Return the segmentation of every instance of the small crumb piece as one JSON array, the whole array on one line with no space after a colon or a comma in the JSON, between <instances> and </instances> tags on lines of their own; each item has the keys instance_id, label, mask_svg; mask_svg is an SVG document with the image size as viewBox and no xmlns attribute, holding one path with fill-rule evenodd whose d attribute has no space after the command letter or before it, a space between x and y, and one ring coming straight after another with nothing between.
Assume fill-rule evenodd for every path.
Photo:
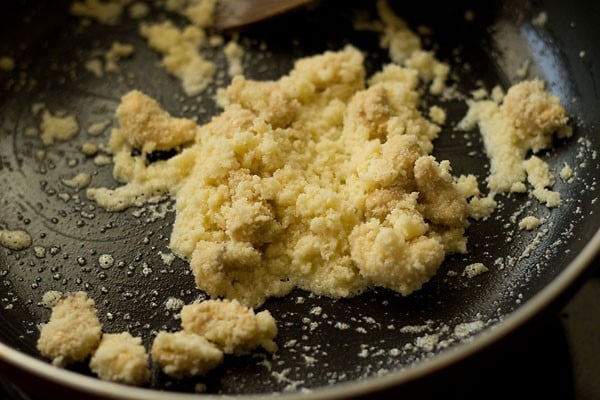
<instances>
[{"instance_id":1,"label":"small crumb piece","mask_svg":"<svg viewBox=\"0 0 600 400\"><path fill-rule=\"evenodd\" d=\"M184 301L178 298L173 297L170 297L166 300L165 304L165 308L170 311L177 311L181 309L185 304Z\"/></svg>"},{"instance_id":2,"label":"small crumb piece","mask_svg":"<svg viewBox=\"0 0 600 400\"><path fill-rule=\"evenodd\" d=\"M102 63L99 59L95 58L91 59L84 63L84 68L95 76L95 77L100 78L104 75L104 71Z\"/></svg>"},{"instance_id":3,"label":"small crumb piece","mask_svg":"<svg viewBox=\"0 0 600 400\"><path fill-rule=\"evenodd\" d=\"M82 361L90 355L97 347L101 336L101 324L98 319L94 301L88 297L86 292L76 292L64 295L53 308L49 322L42 327L37 344L37 348L44 357L51 359L54 365L63 366L75 362Z\"/></svg>"},{"instance_id":4,"label":"small crumb piece","mask_svg":"<svg viewBox=\"0 0 600 400\"><path fill-rule=\"evenodd\" d=\"M134 50L133 46L128 44L124 44L117 41L112 43L111 47L105 54L105 67L106 71L111 72L117 72L120 70L118 65L118 61L123 58L129 57L133 54Z\"/></svg>"},{"instance_id":5,"label":"small crumb piece","mask_svg":"<svg viewBox=\"0 0 600 400\"><path fill-rule=\"evenodd\" d=\"M62 179L62 183L66 186L72 188L76 190L80 190L88 186L91 181L91 177L89 173L82 172L69 179Z\"/></svg>"},{"instance_id":6,"label":"small crumb piece","mask_svg":"<svg viewBox=\"0 0 600 400\"><path fill-rule=\"evenodd\" d=\"M162 367L163 371L168 375L175 378L180 378L188 376L192 376L203 375L220 364L223 360L223 352L203 337L195 334L182 331L172 333L161 331L157 335L153 343L151 352L153 360Z\"/></svg>"},{"instance_id":7,"label":"small crumb piece","mask_svg":"<svg viewBox=\"0 0 600 400\"><path fill-rule=\"evenodd\" d=\"M131 91L122 97L121 102L116 112L121 126L120 132L130 145L135 148L141 148L146 152L171 149L194 139L197 131L197 126L195 122L189 119L172 117L153 99L138 91Z\"/></svg>"},{"instance_id":8,"label":"small crumb piece","mask_svg":"<svg viewBox=\"0 0 600 400\"><path fill-rule=\"evenodd\" d=\"M533 216L527 216L520 220L518 225L520 229L532 230L538 228L543 222L544 224L544 219Z\"/></svg>"},{"instance_id":9,"label":"small crumb piece","mask_svg":"<svg viewBox=\"0 0 600 400\"><path fill-rule=\"evenodd\" d=\"M477 100L481 100L487 98L489 94L488 95L488 91L484 88L480 88L471 92L471 95L473 99Z\"/></svg>"},{"instance_id":10,"label":"small crumb piece","mask_svg":"<svg viewBox=\"0 0 600 400\"><path fill-rule=\"evenodd\" d=\"M93 143L87 142L82 145L81 150L83 154L89 157L91 157L97 154L98 150L98 146Z\"/></svg>"},{"instance_id":11,"label":"small crumb piece","mask_svg":"<svg viewBox=\"0 0 600 400\"><path fill-rule=\"evenodd\" d=\"M102 134L111 122L110 120L104 120L106 121L101 121L90 124L87 129L88 134L95 136Z\"/></svg>"},{"instance_id":12,"label":"small crumb piece","mask_svg":"<svg viewBox=\"0 0 600 400\"><path fill-rule=\"evenodd\" d=\"M439 125L443 125L445 123L446 119L446 112L441 108L437 106L431 106L429 110L429 115L432 121Z\"/></svg>"},{"instance_id":13,"label":"small crumb piece","mask_svg":"<svg viewBox=\"0 0 600 400\"><path fill-rule=\"evenodd\" d=\"M564 181L568 181L573 177L574 173L572 167L566 163L565 163L559 174L560 178Z\"/></svg>"},{"instance_id":14,"label":"small crumb piece","mask_svg":"<svg viewBox=\"0 0 600 400\"><path fill-rule=\"evenodd\" d=\"M522 79L526 77L528 73L529 67L531 62L529 59L525 59L527 60L524 60L520 67L515 71L517 77L521 78Z\"/></svg>"},{"instance_id":15,"label":"small crumb piece","mask_svg":"<svg viewBox=\"0 0 600 400\"><path fill-rule=\"evenodd\" d=\"M16 251L22 250L28 248L32 243L32 239L30 235L25 231L21 230L0 230L0 245L11 250Z\"/></svg>"},{"instance_id":16,"label":"small crumb piece","mask_svg":"<svg viewBox=\"0 0 600 400\"><path fill-rule=\"evenodd\" d=\"M243 48L236 42L232 40L225 46L223 50L227 60L228 64L228 72L231 77L238 75L242 75L243 73L242 60L244 52Z\"/></svg>"},{"instance_id":17,"label":"small crumb piece","mask_svg":"<svg viewBox=\"0 0 600 400\"><path fill-rule=\"evenodd\" d=\"M467 276L468 278L472 278L488 271L488 268L482 263L474 263L466 266L462 274L463 276Z\"/></svg>"},{"instance_id":18,"label":"small crumb piece","mask_svg":"<svg viewBox=\"0 0 600 400\"><path fill-rule=\"evenodd\" d=\"M41 132L41 140L44 145L51 145L57 140L65 141L74 137L79 132L79 126L74 116L67 116L63 117L53 116L49 111L44 111L40 128Z\"/></svg>"},{"instance_id":19,"label":"small crumb piece","mask_svg":"<svg viewBox=\"0 0 600 400\"><path fill-rule=\"evenodd\" d=\"M274 319L268 311L263 311L255 314L253 310L243 306L236 300L209 300L184 306L181 313L182 325L185 331L201 335L214 343L226 353L240 355L247 354L259 346L271 352L275 351L277 347L273 340L277 333L277 327Z\"/></svg>"},{"instance_id":20,"label":"small crumb piece","mask_svg":"<svg viewBox=\"0 0 600 400\"><path fill-rule=\"evenodd\" d=\"M134 337L128 332L114 334L104 334L99 345L90 361L90 369L99 376L99 379L133 385L140 385L148 381L150 377L150 372L148 366L148 356L144 347L141 342L141 337Z\"/></svg>"},{"instance_id":21,"label":"small crumb piece","mask_svg":"<svg viewBox=\"0 0 600 400\"><path fill-rule=\"evenodd\" d=\"M13 58L8 56L4 56L0 57L0 70L7 72L8 72L12 71L15 67L15 62Z\"/></svg>"},{"instance_id":22,"label":"small crumb piece","mask_svg":"<svg viewBox=\"0 0 600 400\"><path fill-rule=\"evenodd\" d=\"M63 293L59 291L51 290L43 294L41 304L45 307L49 308L53 308L59 302L63 295Z\"/></svg>"},{"instance_id":23,"label":"small crumb piece","mask_svg":"<svg viewBox=\"0 0 600 400\"><path fill-rule=\"evenodd\" d=\"M496 85L492 90L491 95L491 99L495 102L499 104L503 101L505 94L504 90L500 85Z\"/></svg>"},{"instance_id":24,"label":"small crumb piece","mask_svg":"<svg viewBox=\"0 0 600 400\"><path fill-rule=\"evenodd\" d=\"M208 86L216 72L216 66L213 62L203 58L199 51L206 39L206 32L191 24L182 30L175 26L172 22L167 20L163 23L150 24L142 23L140 27L140 34L147 39L150 46L163 55L162 61L165 69L172 74L180 79L184 92L189 96L196 96Z\"/></svg>"}]
</instances>

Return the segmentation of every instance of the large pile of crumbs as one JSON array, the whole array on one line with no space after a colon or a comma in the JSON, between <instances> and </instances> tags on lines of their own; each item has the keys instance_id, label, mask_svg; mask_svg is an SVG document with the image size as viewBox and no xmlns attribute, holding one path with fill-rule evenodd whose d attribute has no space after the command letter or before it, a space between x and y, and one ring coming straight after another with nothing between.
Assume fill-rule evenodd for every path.
<instances>
[{"instance_id":1,"label":"large pile of crumbs","mask_svg":"<svg viewBox=\"0 0 600 400\"><path fill-rule=\"evenodd\" d=\"M446 117L443 108L420 109L423 92L443 97L450 68L422 47L420 38L383 1L377 3L380 20L367 27L380 33L381 45L389 50L391 62L371 76L366 76L362 50L352 46L297 60L289 73L274 81L255 81L243 77L243 49L235 39L223 46L232 81L219 92L218 103L224 110L205 125L167 113L156 100L135 89L123 95L116 111L119 127L113 130L108 147L114 164L114 178L124 184L116 189L89 187L86 195L110 212L171 198L176 200L176 217L169 246L176 255L188 261L198 287L215 299L187 305L181 311L182 331L157 333L151 349L152 360L174 378L205 374L223 361L224 354L244 355L259 347L275 352L276 323L268 311L254 312L270 296L284 296L296 287L330 297L352 297L378 285L409 296L434 275L448 254L468 252L466 232L470 219L488 218L494 211L498 192L529 192L548 208L561 205L560 193L550 190L555 180L546 162L533 154L551 146L553 136L571 136L566 111L540 80L523 81L504 92L496 87L491 98L473 97L459 129L479 127L491 165L487 196L481 195L475 175L453 176L450 161L436 159L430 154ZM102 379L140 385L149 380L148 356L140 338L124 333L103 333L93 302L84 292L62 294L49 292L44 302L53 308L50 321L43 326L38 344L41 353L59 367L90 358L90 368ZM207 34L215 7L215 0L165 1L164 9L184 15L190 23L182 29L169 20L140 23L139 32L162 58L164 70L179 79L185 94L200 97L216 73L215 63L203 57L201 47L223 45L223 37ZM71 14L113 25L126 9L132 18L143 19L149 13L148 4L139 2L85 0L72 3ZM79 129L74 116L54 115L44 109L39 137L45 146L72 138ZM98 77L119 70L118 59L135 55L133 46L115 42L102 59L89 60L84 67ZM18 251L31 245L31 239L24 231L0 230L0 244ZM89 185L89 176L79 175L62 183L78 189ZM543 221L529 215L518 224L523 229L536 229ZM464 272L471 277L487 271L485 264L473 263ZM148 163L150 154L166 151L175 154L167 159ZM94 156L98 149L89 146L81 150ZM2 69L11 70L15 66L2 59Z\"/></svg>"}]
</instances>

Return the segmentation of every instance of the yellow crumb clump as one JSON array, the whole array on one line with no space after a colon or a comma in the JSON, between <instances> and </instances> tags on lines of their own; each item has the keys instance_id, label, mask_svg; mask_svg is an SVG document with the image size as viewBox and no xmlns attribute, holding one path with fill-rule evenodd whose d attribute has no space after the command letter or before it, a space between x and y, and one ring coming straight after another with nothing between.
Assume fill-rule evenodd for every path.
<instances>
[{"instance_id":1,"label":"yellow crumb clump","mask_svg":"<svg viewBox=\"0 0 600 400\"><path fill-rule=\"evenodd\" d=\"M63 366L75 362L82 361L92 354L99 344L101 335L101 324L96 314L95 302L88 297L84 291L65 294L52 309L50 320L42 327L37 344L37 348L44 357L51 359L54 365Z\"/></svg>"},{"instance_id":2,"label":"yellow crumb clump","mask_svg":"<svg viewBox=\"0 0 600 400\"><path fill-rule=\"evenodd\" d=\"M197 27L204 28L211 26L214 20L214 14L217 0L166 0L165 7L168 11L179 13L187 18Z\"/></svg>"},{"instance_id":3,"label":"yellow crumb clump","mask_svg":"<svg viewBox=\"0 0 600 400\"><path fill-rule=\"evenodd\" d=\"M181 320L184 331L197 334L203 336L211 342L217 345L224 353L229 354L241 355L248 354L256 348L260 346L271 352L275 351L277 347L273 340L277 333L277 327L274 319L268 311L262 311L256 314L253 310L245 307L235 300L208 300L198 303L190 304L183 307L181 311Z\"/></svg>"},{"instance_id":4,"label":"yellow crumb clump","mask_svg":"<svg viewBox=\"0 0 600 400\"><path fill-rule=\"evenodd\" d=\"M152 135L152 124L139 123L139 115L147 115L146 121L157 119L167 127L177 121L140 93L125 95L118 112L120 127L112 132L110 148L115 160L114 177L128 183L114 190L98 188L87 189L88 196L107 209L116 210L148 201L149 196L170 194L176 198L177 215L170 242L173 253L188 260L199 287L211 295L238 299L243 305L258 306L269 296L283 296L296 286L332 298L354 296L373 286L388 287L406 295L420 288L435 273L447 253L466 252L465 229L470 208L466 199L478 196L478 189L458 191L448 160L439 162L429 155L440 128L426 119L419 110L418 70L390 64L366 82L362 54L350 45L344 49L298 60L290 74L275 81L252 81L238 75L219 98L225 110L199 129L194 142L169 159L147 164L145 152L132 157L132 147L142 146ZM141 101L141 108L127 106L132 97ZM176 137L188 138L177 129ZM464 185L476 185L475 179Z\"/></svg>"},{"instance_id":5,"label":"yellow crumb clump","mask_svg":"<svg viewBox=\"0 0 600 400\"><path fill-rule=\"evenodd\" d=\"M145 23L140 24L140 34L147 39L150 46L163 55L162 62L166 70L181 80L182 87L185 93L190 96L196 95L203 91L211 81L216 71L215 64L201 56L199 49L204 43L206 39L206 33L201 29L191 24L182 30L175 26L170 20L164 22L151 24Z\"/></svg>"},{"instance_id":6,"label":"yellow crumb clump","mask_svg":"<svg viewBox=\"0 0 600 400\"><path fill-rule=\"evenodd\" d=\"M95 373L103 380L118 382L133 385L140 385L148 381L150 377L150 372L148 366L148 356L141 342L141 338L133 336L127 332L115 334L104 334L95 352L90 361L90 369Z\"/></svg>"},{"instance_id":7,"label":"yellow crumb clump","mask_svg":"<svg viewBox=\"0 0 600 400\"><path fill-rule=\"evenodd\" d=\"M52 145L56 140L65 141L71 139L79 133L79 126L77 121L74 116L69 115L62 117L52 115L49 111L44 111L40 128L41 134L41 140L44 145Z\"/></svg>"},{"instance_id":8,"label":"yellow crumb clump","mask_svg":"<svg viewBox=\"0 0 600 400\"><path fill-rule=\"evenodd\" d=\"M203 337L195 334L182 331L172 333L161 331L157 335L153 342L151 352L153 360L159 365L166 374L175 378L180 378L188 376L192 376L203 375L223 362L223 352Z\"/></svg>"},{"instance_id":9,"label":"yellow crumb clump","mask_svg":"<svg viewBox=\"0 0 600 400\"><path fill-rule=\"evenodd\" d=\"M438 95L442 93L445 87L445 82L450 71L449 65L437 60L432 52L423 50L421 46L421 41L418 35L411 31L405 21L398 17L393 11L389 4L386 0L378 0L376 4L379 16L384 25L383 34L380 40L380 45L389 50L390 58L397 64L412 68L418 72L420 78L430 83L429 91L432 94Z\"/></svg>"},{"instance_id":10,"label":"yellow crumb clump","mask_svg":"<svg viewBox=\"0 0 600 400\"><path fill-rule=\"evenodd\" d=\"M520 220L518 225L520 229L532 230L537 228L546 221L542 218L541 218L534 216L527 216Z\"/></svg>"},{"instance_id":11,"label":"yellow crumb clump","mask_svg":"<svg viewBox=\"0 0 600 400\"><path fill-rule=\"evenodd\" d=\"M573 132L568 125L568 117L558 98L544 90L544 83L539 80L523 81L511 87L503 98L500 104L492 100L470 101L468 113L458 126L462 129L471 129L478 125L482 135L487 154L490 158L491 164L488 186L492 192L525 192L527 189L524 183L526 179L534 188L532 193L539 201L544 202L549 208L560 204L560 194L547 189L555 183L547 164L536 156L527 157L529 152L536 153L551 146L553 134L561 138L570 136Z\"/></svg>"}]
</instances>

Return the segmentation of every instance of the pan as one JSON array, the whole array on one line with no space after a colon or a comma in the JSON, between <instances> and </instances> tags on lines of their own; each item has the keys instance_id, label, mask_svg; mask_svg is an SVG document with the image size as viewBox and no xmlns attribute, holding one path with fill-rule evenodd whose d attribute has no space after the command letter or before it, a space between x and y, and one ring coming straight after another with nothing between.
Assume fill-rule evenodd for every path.
<instances>
[{"instance_id":1,"label":"pan","mask_svg":"<svg viewBox=\"0 0 600 400\"><path fill-rule=\"evenodd\" d=\"M62 370L51 365L35 350L40 323L48 320L50 311L39 303L47 290L86 291L94 299L105 331L118 332L125 330L143 337L147 349L158 329L178 330L177 312L165 306L171 297L188 303L205 296L195 286L186 264L178 259L167 265L160 255L168 253L168 240L174 218L172 201L116 213L106 212L74 189L61 186L61 181L81 171L89 173L96 186L116 187L109 165L97 165L78 150L85 141L107 142L120 96L132 89L143 90L173 114L206 122L219 111L213 99L217 87L227 82L223 73L199 97L184 96L177 81L158 66L159 58L137 33L138 22L125 15L117 25L82 23L68 14L68 2L24 1L3 5L0 52L16 59L16 67L0 77L0 223L4 229L25 229L32 237L32 245L23 251L0 250L0 359L3 373L41 396L50 390L96 398L182 399L198 396L199 382L205 395L265 396L283 392L289 398L334 398L364 395L414 382L439 370L456 368L456 363L491 345L569 296L597 256L600 243L598 210L599 142L599 48L596 22L600 19L600 3L594 1L498 2L392 2L392 8L415 29L421 26L438 58L452 65L451 83L462 93L499 84L506 88L523 79L522 66L527 62L526 77L542 79L567 109L574 131L573 137L559 140L540 156L557 172L567 162L576 173L569 183L557 178L554 188L566 199L561 207L549 209L523 195L497 196L501 207L487 220L473 221L468 229L469 254L448 256L437 274L419 291L407 297L380 288L350 299L331 299L296 290L284 297L268 300L264 305L278 321L277 353L257 353L227 360L205 378L172 380L153 366L151 382L142 389L100 381L82 363ZM352 44L365 51L369 75L390 60L373 33L352 29L358 15L374 15L372 2L330 0L248 27L238 33L245 50L245 76L255 79L275 79L289 71L295 59ZM464 100L454 98L440 104L448 111L448 120L435 143L435 157L452 161L454 175L472 173L484 179L489 165L478 131L458 132L455 127L468 110ZM45 148L38 137L26 134L28 128L40 125L35 104L76 115L82 128L96 121L108 121L105 132L96 138L82 133L74 139ZM135 45L135 56L120 62L121 74L97 79L82 64L117 40ZM535 231L519 230L514 215L542 215L547 222ZM462 275L465 265L482 261L490 270L472 279ZM223 54L208 48L205 53L225 71ZM102 255L111 254L115 264L104 270L97 261ZM149 18L162 18L164 12L153 6Z\"/></svg>"}]
</instances>

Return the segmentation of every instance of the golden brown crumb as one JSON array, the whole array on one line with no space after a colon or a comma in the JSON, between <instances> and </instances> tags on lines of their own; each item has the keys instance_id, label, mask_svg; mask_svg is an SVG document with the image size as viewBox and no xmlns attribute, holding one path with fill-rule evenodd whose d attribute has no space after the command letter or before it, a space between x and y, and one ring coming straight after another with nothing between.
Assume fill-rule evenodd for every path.
<instances>
[{"instance_id":1,"label":"golden brown crumb","mask_svg":"<svg viewBox=\"0 0 600 400\"><path fill-rule=\"evenodd\" d=\"M140 148L147 152L174 148L193 140L197 132L197 127L194 121L181 118L173 118L161 108L156 101L138 91L131 91L122 98L121 103L117 109L117 114L121 128L121 133L131 146L135 148Z\"/></svg>"}]
</instances>

